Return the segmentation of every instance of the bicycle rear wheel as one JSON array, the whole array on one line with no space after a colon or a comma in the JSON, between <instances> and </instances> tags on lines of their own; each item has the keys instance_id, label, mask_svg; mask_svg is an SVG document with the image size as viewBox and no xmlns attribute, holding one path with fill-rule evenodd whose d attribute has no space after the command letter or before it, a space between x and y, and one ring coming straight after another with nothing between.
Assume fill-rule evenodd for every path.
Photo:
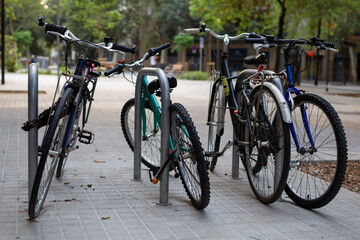
<instances>
[{"instance_id":1,"label":"bicycle rear wheel","mask_svg":"<svg viewBox=\"0 0 360 240\"><path fill-rule=\"evenodd\" d=\"M41 154L39 163L32 188L29 204L29 217L32 219L37 217L40 213L40 211L45 201L53 176L62 151L62 147L66 130L66 126L65 121L68 110L73 100L73 94L74 92L72 88L67 88L57 105L54 113L50 120L49 125L45 133L45 137L41 146Z\"/></svg>"},{"instance_id":2,"label":"bicycle rear wheel","mask_svg":"<svg viewBox=\"0 0 360 240\"><path fill-rule=\"evenodd\" d=\"M292 155L290 165L291 166L285 190L289 197L300 206L309 209L322 207L331 201L336 195L340 189L345 175L347 163L347 144L345 132L341 121L333 107L324 99L316 95L307 93L295 97L294 100L295 107L292 111L293 124L299 146L299 149L295 144L293 137L291 145ZM305 129L308 125L311 135L310 137ZM305 111L306 118L302 117ZM312 145L310 139L315 143ZM307 124L303 122L306 119Z\"/></svg>"},{"instance_id":3,"label":"bicycle rear wheel","mask_svg":"<svg viewBox=\"0 0 360 240\"><path fill-rule=\"evenodd\" d=\"M289 134L289 124L284 121L277 101L272 91L264 85L262 91L263 92L254 90L250 95L250 105L249 109L250 121L250 129L249 124L245 124L245 140L249 142L249 146L245 146L245 167L250 185L257 198L263 203L268 204L275 202L280 196L283 191L285 186L289 168L290 155ZM257 108L258 112L256 117Z\"/></svg>"},{"instance_id":4,"label":"bicycle rear wheel","mask_svg":"<svg viewBox=\"0 0 360 240\"><path fill-rule=\"evenodd\" d=\"M210 198L210 186L206 162L204 156L204 154L198 134L190 116L184 107L178 103L170 105L170 130L171 140L175 150L176 148L175 158L182 182L189 198L191 201L194 207L200 210L208 206Z\"/></svg>"},{"instance_id":5,"label":"bicycle rear wheel","mask_svg":"<svg viewBox=\"0 0 360 240\"><path fill-rule=\"evenodd\" d=\"M146 125L144 129L143 123L144 121L141 122L142 135L141 146L141 151L142 161L147 167L151 168L160 167L160 157L161 135L161 130L159 126L155 121L154 112L151 110L149 102L146 99L145 104L145 108L143 114L143 119L145 116ZM131 150L134 151L134 129L135 123L135 99L133 98L127 101L124 106L121 112L121 125L124 136Z\"/></svg>"},{"instance_id":6,"label":"bicycle rear wheel","mask_svg":"<svg viewBox=\"0 0 360 240\"><path fill-rule=\"evenodd\" d=\"M213 87L215 88L213 92L212 97L210 100L209 111L209 118L207 124L209 126L208 135L208 152L212 152L216 153L219 152L221 137L223 133L224 129L225 102L225 97L223 88L222 84L218 84ZM210 171L214 171L217 161L218 157L209 157L210 165L209 167Z\"/></svg>"}]
</instances>

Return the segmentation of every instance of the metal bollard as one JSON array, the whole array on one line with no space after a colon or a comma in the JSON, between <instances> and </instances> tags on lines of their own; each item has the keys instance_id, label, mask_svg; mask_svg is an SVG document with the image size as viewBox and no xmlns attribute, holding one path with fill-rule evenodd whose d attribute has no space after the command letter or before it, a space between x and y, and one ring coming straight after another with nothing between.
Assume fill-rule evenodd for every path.
<instances>
[{"instance_id":1,"label":"metal bollard","mask_svg":"<svg viewBox=\"0 0 360 240\"><path fill-rule=\"evenodd\" d=\"M28 79L28 117L29 121L34 119L38 117L38 67L36 63L29 64ZM37 127L33 127L35 128L30 129L28 135L28 189L29 199L31 193L32 187L37 169L38 145L38 131Z\"/></svg>"},{"instance_id":2,"label":"metal bollard","mask_svg":"<svg viewBox=\"0 0 360 240\"><path fill-rule=\"evenodd\" d=\"M235 143L233 146L232 153L232 179L239 179L239 160L238 147ZM236 134L233 131L233 138L235 139Z\"/></svg>"},{"instance_id":3,"label":"metal bollard","mask_svg":"<svg viewBox=\"0 0 360 240\"><path fill-rule=\"evenodd\" d=\"M161 151L161 164L163 165L168 157L170 126L170 115L169 111L170 103L170 97L169 84L166 77L165 73L162 69L158 68L142 68L137 77L135 92L135 122L134 145L134 180L141 181L141 113L141 101L143 82L143 77L147 75L156 76L158 77L160 83L161 93ZM160 204L164 205L168 204L169 173L168 165L162 174L160 182Z\"/></svg>"}]
</instances>

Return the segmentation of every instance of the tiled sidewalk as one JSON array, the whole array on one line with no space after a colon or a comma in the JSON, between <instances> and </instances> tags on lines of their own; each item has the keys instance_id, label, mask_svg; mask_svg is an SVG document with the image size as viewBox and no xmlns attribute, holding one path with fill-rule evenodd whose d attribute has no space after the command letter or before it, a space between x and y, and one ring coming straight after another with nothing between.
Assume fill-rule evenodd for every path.
<instances>
[{"instance_id":1,"label":"tiled sidewalk","mask_svg":"<svg viewBox=\"0 0 360 240\"><path fill-rule=\"evenodd\" d=\"M28 191L27 178L27 134L20 129L27 116L27 94L0 94L0 239L230 239L360 239L360 195L343 189L331 203L320 209L309 211L296 206L284 195L282 200L268 206L261 203L255 198L247 181L245 172L241 171L239 180L231 180L231 155L230 151L220 160L214 173L210 173L211 187L211 200L209 206L203 211L196 210L188 200L180 180L170 177L169 200L172 204L168 206L159 205L159 185L154 185L148 180L147 169L143 167L142 182L132 181L133 167L133 154L129 149L122 134L119 119L121 108L127 99L132 96L133 87L120 78L108 79L101 77L87 128L96 134L95 142L91 145L80 145L80 149L71 153L62 179L54 178L41 215L35 223L27 220ZM185 81L179 84L179 94L186 89L181 87L186 85L188 94L182 101L192 115L204 145L207 138L205 122L206 110L207 103L208 83ZM46 90L47 94L40 95L39 102L40 111L50 104L55 78L41 76L40 90ZM26 89L27 75L9 75L7 86L0 86L0 90L8 88ZM174 90L174 98L179 101L179 95ZM204 92L202 96L190 92L194 92ZM349 135L356 140L358 135L351 135ZM359 157L355 150L354 158Z\"/></svg>"}]
</instances>

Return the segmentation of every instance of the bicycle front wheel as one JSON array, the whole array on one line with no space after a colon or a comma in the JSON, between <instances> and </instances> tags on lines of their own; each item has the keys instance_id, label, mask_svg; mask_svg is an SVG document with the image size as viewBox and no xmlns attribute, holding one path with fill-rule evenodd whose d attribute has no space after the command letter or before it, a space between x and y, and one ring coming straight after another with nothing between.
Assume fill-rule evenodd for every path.
<instances>
[{"instance_id":1,"label":"bicycle front wheel","mask_svg":"<svg viewBox=\"0 0 360 240\"><path fill-rule=\"evenodd\" d=\"M175 158L182 182L189 198L191 201L194 207L200 210L206 208L210 199L210 186L206 162L204 156L204 154L198 134L190 116L185 108L180 103L175 103L170 106L170 132L172 144L176 151Z\"/></svg>"},{"instance_id":2,"label":"bicycle front wheel","mask_svg":"<svg viewBox=\"0 0 360 240\"><path fill-rule=\"evenodd\" d=\"M212 96L210 100L209 111L209 118L207 124L209 126L208 135L208 152L212 152L215 153L219 152L221 137L223 133L224 129L225 101L225 97L223 88L222 83L214 86L214 90ZM217 156L209 157L210 165L209 167L210 171L214 171L217 161Z\"/></svg>"},{"instance_id":3,"label":"bicycle front wheel","mask_svg":"<svg viewBox=\"0 0 360 240\"><path fill-rule=\"evenodd\" d=\"M64 141L67 141L65 148L65 149L62 150L62 155L59 159L58 164L56 171L56 178L60 178L63 174L66 162L67 162L68 158L69 152L75 149L80 128L78 124L82 110L83 103L81 102L78 107L76 112L74 116L72 116L69 112L62 120L62 124L60 125L67 126L63 129L69 129L70 131L68 135L67 140L65 138Z\"/></svg>"},{"instance_id":4,"label":"bicycle front wheel","mask_svg":"<svg viewBox=\"0 0 360 240\"><path fill-rule=\"evenodd\" d=\"M160 127L155 120L154 112L151 110L149 102L146 99L145 104L145 109L143 109L142 117L145 119L146 123L144 127L144 121L141 122L142 139L141 140L141 157L143 164L150 168L160 167L160 157L161 135L161 131ZM121 125L124 136L131 150L134 151L135 110L135 99L133 98L127 101L124 106L121 112Z\"/></svg>"},{"instance_id":5,"label":"bicycle front wheel","mask_svg":"<svg viewBox=\"0 0 360 240\"><path fill-rule=\"evenodd\" d=\"M309 209L322 207L331 201L336 195L340 189L345 175L347 163L347 144L345 132L341 121L333 107L324 99L316 95L307 93L294 97L294 103L295 107L292 111L292 115L294 130L298 144L298 148L293 137L291 147L292 155L290 165L290 170L285 190L289 197L300 206Z\"/></svg>"},{"instance_id":6,"label":"bicycle front wheel","mask_svg":"<svg viewBox=\"0 0 360 240\"><path fill-rule=\"evenodd\" d=\"M57 164L62 152L62 147L66 130L66 122L68 111L72 104L74 92L72 88L67 88L57 105L55 111L50 120L40 151L41 152L39 164L37 170L32 188L29 204L29 217L32 219L37 217L40 213L40 211L44 203L53 177Z\"/></svg>"},{"instance_id":7,"label":"bicycle front wheel","mask_svg":"<svg viewBox=\"0 0 360 240\"><path fill-rule=\"evenodd\" d=\"M254 91L250 93L249 123L245 125L245 140L250 143L245 148L245 167L250 185L257 198L262 202L268 204L275 202L280 196L283 191L285 186L289 168L290 154L289 124L284 121L280 110L279 103L277 102L273 92L268 87L263 86L262 91Z\"/></svg>"}]
</instances>

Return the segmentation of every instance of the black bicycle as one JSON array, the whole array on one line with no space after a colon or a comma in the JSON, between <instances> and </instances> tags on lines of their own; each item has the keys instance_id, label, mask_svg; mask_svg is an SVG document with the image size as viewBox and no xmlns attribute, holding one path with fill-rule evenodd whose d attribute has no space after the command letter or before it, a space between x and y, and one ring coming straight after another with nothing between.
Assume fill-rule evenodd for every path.
<instances>
[{"instance_id":1,"label":"black bicycle","mask_svg":"<svg viewBox=\"0 0 360 240\"><path fill-rule=\"evenodd\" d=\"M46 125L42 142L38 149L39 160L37 170L31 192L29 204L29 218L36 218L39 214L44 203L53 177L56 169L56 177L60 177L62 173L70 152L78 148L77 141L86 144L91 144L94 139L94 134L84 128L87 123L96 86L97 78L102 74L93 68L99 67L100 63L90 58L87 53L87 47L96 48L101 48L108 51L122 51L135 53L135 46L129 47L123 46L119 44L112 43L110 38L105 38L103 43L98 44L79 39L70 32L66 27L44 22L42 17L39 17L39 26L44 26L46 34L55 35L81 49L83 53L78 59L75 74L65 73L60 74L54 97L54 100L59 86L60 76L66 77L66 82L61 91L60 96L55 103L54 101L51 107L40 114L38 118L24 124L23 129L28 130L33 127L39 128Z\"/></svg>"},{"instance_id":2,"label":"black bicycle","mask_svg":"<svg viewBox=\"0 0 360 240\"><path fill-rule=\"evenodd\" d=\"M276 86L267 80L261 72L252 74L248 77L244 77L245 72L235 77L231 77L228 64L229 41L242 40L247 43L263 43L263 39L258 39L256 34L243 33L237 36L219 35L207 28L202 24L200 28L185 29L184 34L197 34L203 32L208 32L215 38L223 41L223 50L220 65L220 71L215 76L211 91L207 121L209 127L208 142L208 150L206 153L210 160L210 170L214 170L218 159L230 146L234 144L238 146L238 152L245 167L250 185L257 198L262 202L268 204L277 200L280 196L285 186L289 168L290 152L290 145L289 124L291 121L291 114L284 98L282 94ZM220 151L220 141L224 131L225 109L229 109L231 119L234 131L234 139L226 144L222 151ZM235 89L232 80L237 79Z\"/></svg>"}]
</instances>

